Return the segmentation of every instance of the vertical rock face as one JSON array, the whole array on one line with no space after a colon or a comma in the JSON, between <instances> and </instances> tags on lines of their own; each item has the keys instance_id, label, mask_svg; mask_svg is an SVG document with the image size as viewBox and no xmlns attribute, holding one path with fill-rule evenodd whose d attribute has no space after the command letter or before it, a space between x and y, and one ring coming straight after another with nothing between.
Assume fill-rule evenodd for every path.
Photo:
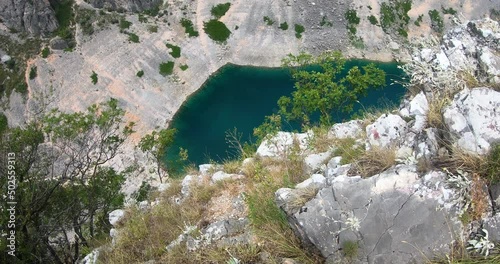
<instances>
[{"instance_id":1,"label":"vertical rock face","mask_svg":"<svg viewBox=\"0 0 500 264\"><path fill-rule=\"evenodd\" d=\"M48 0L2 0L0 3L0 18L7 27L19 31L24 31L32 35L45 35L54 31L58 28L58 23L53 10Z\"/></svg>"},{"instance_id":2,"label":"vertical rock face","mask_svg":"<svg viewBox=\"0 0 500 264\"><path fill-rule=\"evenodd\" d=\"M87 0L86 2L90 3L93 6L97 8L104 8L113 10L117 10L122 9L131 12L139 12L157 7L157 6L163 2L160 0Z\"/></svg>"}]
</instances>

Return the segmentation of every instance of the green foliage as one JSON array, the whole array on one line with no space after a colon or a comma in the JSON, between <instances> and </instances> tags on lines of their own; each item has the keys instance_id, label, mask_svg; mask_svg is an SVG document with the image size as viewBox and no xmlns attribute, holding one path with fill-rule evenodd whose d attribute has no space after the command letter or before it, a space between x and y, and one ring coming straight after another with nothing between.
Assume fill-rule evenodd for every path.
<instances>
[{"instance_id":1,"label":"green foliage","mask_svg":"<svg viewBox=\"0 0 500 264\"><path fill-rule=\"evenodd\" d=\"M137 77L142 78L144 74L144 72L145 71L141 70L137 72L136 75Z\"/></svg>"},{"instance_id":2,"label":"green foliage","mask_svg":"<svg viewBox=\"0 0 500 264\"><path fill-rule=\"evenodd\" d=\"M410 19L408 12L411 8L412 4L412 0L396 0L392 1L381 3L380 16L380 22L383 29L386 33L394 32L398 32L399 35L406 37L407 35L408 26Z\"/></svg>"},{"instance_id":3,"label":"green foliage","mask_svg":"<svg viewBox=\"0 0 500 264\"><path fill-rule=\"evenodd\" d=\"M140 42L139 37L139 36L133 33L128 33L129 38L129 42L130 41L134 43L138 43Z\"/></svg>"},{"instance_id":4,"label":"green foliage","mask_svg":"<svg viewBox=\"0 0 500 264\"><path fill-rule=\"evenodd\" d=\"M373 25L378 25L378 21L376 17L373 15L372 15L368 16L368 18L369 22Z\"/></svg>"},{"instance_id":5,"label":"green foliage","mask_svg":"<svg viewBox=\"0 0 500 264\"><path fill-rule=\"evenodd\" d=\"M323 16L321 21L320 24L321 27L326 26L324 25L331 27L333 26L333 23L330 21L328 21L326 16Z\"/></svg>"},{"instance_id":6,"label":"green foliage","mask_svg":"<svg viewBox=\"0 0 500 264\"><path fill-rule=\"evenodd\" d=\"M148 25L148 31L151 33L157 33L158 31L158 26L154 25L150 25L149 27Z\"/></svg>"},{"instance_id":7,"label":"green foliage","mask_svg":"<svg viewBox=\"0 0 500 264\"><path fill-rule=\"evenodd\" d=\"M489 154L487 158L486 173L486 177L491 184L494 184L500 182L500 144L495 144L497 145L492 146Z\"/></svg>"},{"instance_id":8,"label":"green foliage","mask_svg":"<svg viewBox=\"0 0 500 264\"><path fill-rule=\"evenodd\" d=\"M364 146L356 144L356 139L352 138L346 138L344 139L338 139L336 143L335 144L336 147L333 153L334 156L340 156L342 157L341 164L343 165L352 163L357 160L365 153L365 149Z\"/></svg>"},{"instance_id":9,"label":"green foliage","mask_svg":"<svg viewBox=\"0 0 500 264\"><path fill-rule=\"evenodd\" d=\"M187 64L182 64L184 65L180 65L180 69L183 71L187 70L189 67Z\"/></svg>"},{"instance_id":10,"label":"green foliage","mask_svg":"<svg viewBox=\"0 0 500 264\"><path fill-rule=\"evenodd\" d=\"M419 15L415 22L414 21L415 26L420 26L421 24L419 23L422 23L424 15L422 14L420 15Z\"/></svg>"},{"instance_id":11,"label":"green foliage","mask_svg":"<svg viewBox=\"0 0 500 264\"><path fill-rule=\"evenodd\" d=\"M4 133L8 128L8 120L4 113L0 113L0 135Z\"/></svg>"},{"instance_id":12,"label":"green foliage","mask_svg":"<svg viewBox=\"0 0 500 264\"><path fill-rule=\"evenodd\" d=\"M300 38L302 37L302 33L306 31L305 30L304 26L303 26L299 24L295 24L294 26L295 32L295 34L296 38Z\"/></svg>"},{"instance_id":13,"label":"green foliage","mask_svg":"<svg viewBox=\"0 0 500 264\"><path fill-rule=\"evenodd\" d=\"M68 39L72 38L72 33L70 27L74 16L72 6L74 1L70 0L64 0L60 1L54 1L54 9L55 15L59 25L59 27L56 32L57 35L64 39Z\"/></svg>"},{"instance_id":14,"label":"green foliage","mask_svg":"<svg viewBox=\"0 0 500 264\"><path fill-rule=\"evenodd\" d=\"M36 66L32 66L30 70L29 75L30 80L32 80L36 78L37 76L37 68Z\"/></svg>"},{"instance_id":15,"label":"green foliage","mask_svg":"<svg viewBox=\"0 0 500 264\"><path fill-rule=\"evenodd\" d=\"M139 202L146 201L148 198L152 188L150 184L145 181L142 181L142 183L138 190L132 194L132 197L135 197L136 201Z\"/></svg>"},{"instance_id":16,"label":"green foliage","mask_svg":"<svg viewBox=\"0 0 500 264\"><path fill-rule=\"evenodd\" d=\"M50 49L48 47L44 47L46 48L42 49L42 54L41 52L42 58L47 58L50 53Z\"/></svg>"},{"instance_id":17,"label":"green foliage","mask_svg":"<svg viewBox=\"0 0 500 264\"><path fill-rule=\"evenodd\" d=\"M184 18L181 19L181 24L185 29L185 33L187 33L189 37L195 37L199 36L199 32L195 30L193 25L192 21Z\"/></svg>"},{"instance_id":18,"label":"green foliage","mask_svg":"<svg viewBox=\"0 0 500 264\"><path fill-rule=\"evenodd\" d=\"M327 52L315 58L309 54L303 53L296 56L290 54L283 61L283 66L290 68L292 76L295 82L295 89L291 97L283 96L278 101L279 113L288 120L295 120L299 121L306 126L310 125L309 117L314 114L319 114L321 124L329 124L331 120L330 115L333 110L337 109L343 112L348 113L353 110L353 106L360 96L366 95L368 89L382 87L385 83L385 72L377 68L374 64L370 64L361 68L355 66L348 70L345 77L340 78L341 73L344 69L345 64L345 60L340 52ZM308 71L303 69L302 66L317 65L322 69L319 71Z\"/></svg>"},{"instance_id":19,"label":"green foliage","mask_svg":"<svg viewBox=\"0 0 500 264\"><path fill-rule=\"evenodd\" d=\"M153 159L157 165L157 173L161 182L164 174L165 176L165 170L162 159L164 156L167 150L173 142L176 131L175 129L163 129L159 131L154 131L151 133L146 135L140 140L139 144L139 148L144 152L148 153Z\"/></svg>"},{"instance_id":20,"label":"green foliage","mask_svg":"<svg viewBox=\"0 0 500 264\"><path fill-rule=\"evenodd\" d=\"M224 43L230 37L231 33L231 31L227 28L225 24L217 20L213 19L207 22L204 22L204 30L208 35L211 39L218 43Z\"/></svg>"},{"instance_id":21,"label":"green foliage","mask_svg":"<svg viewBox=\"0 0 500 264\"><path fill-rule=\"evenodd\" d=\"M443 19L438 11L434 9L435 10L429 10L428 14L431 20L431 27L434 31L438 33L442 33L444 29L444 23Z\"/></svg>"},{"instance_id":22,"label":"green foliage","mask_svg":"<svg viewBox=\"0 0 500 264\"><path fill-rule=\"evenodd\" d=\"M138 21L142 23L147 23L148 21L147 17L143 14L138 14Z\"/></svg>"},{"instance_id":23,"label":"green foliage","mask_svg":"<svg viewBox=\"0 0 500 264\"><path fill-rule=\"evenodd\" d=\"M264 140L275 135L276 135L277 132L281 130L282 126L282 119L281 115L273 114L269 116L266 116L264 122L253 130L253 134L257 139L257 144L259 144Z\"/></svg>"},{"instance_id":24,"label":"green foliage","mask_svg":"<svg viewBox=\"0 0 500 264\"><path fill-rule=\"evenodd\" d=\"M357 15L357 14L356 10L352 9L348 9L345 14L345 18L349 24L359 25L358 24L360 23L360 19Z\"/></svg>"},{"instance_id":25,"label":"green foliage","mask_svg":"<svg viewBox=\"0 0 500 264\"><path fill-rule=\"evenodd\" d=\"M132 23L128 21L123 18L121 18L119 22L119 28L122 30L128 29L132 24Z\"/></svg>"},{"instance_id":26,"label":"green foliage","mask_svg":"<svg viewBox=\"0 0 500 264\"><path fill-rule=\"evenodd\" d=\"M271 17L265 16L264 15L263 20L266 24L266 25L270 26L274 24L276 22L270 18Z\"/></svg>"},{"instance_id":27,"label":"green foliage","mask_svg":"<svg viewBox=\"0 0 500 264\"><path fill-rule=\"evenodd\" d=\"M441 7L442 13L445 14L454 15L458 12L456 10L451 7L449 8L444 8L442 5Z\"/></svg>"},{"instance_id":28,"label":"green foliage","mask_svg":"<svg viewBox=\"0 0 500 264\"><path fill-rule=\"evenodd\" d=\"M128 134L120 130L124 112L117 107L117 101L112 99L106 104L90 106L88 111L68 114L53 110L36 123L30 123L22 128L12 128L4 132L0 145L0 149L6 149L15 154L16 160L15 172L16 176L16 230L18 230L16 256L10 262L23 263L66 263L66 260L83 258L82 252L75 249L90 246L91 240L109 233L110 225L107 217L109 212L123 206L124 195L120 193L121 184L126 180L122 174L104 165L114 158L118 149ZM61 236L57 243L40 243ZM7 155L1 155L0 164L7 164ZM0 186L6 186L7 177L0 177ZM0 174L7 175L6 166L0 166ZM74 231L69 242L66 230ZM1 214L0 222L4 223L6 214ZM6 226L2 226L0 231L5 234ZM50 144L42 144L50 138Z\"/></svg>"},{"instance_id":29,"label":"green foliage","mask_svg":"<svg viewBox=\"0 0 500 264\"><path fill-rule=\"evenodd\" d=\"M174 63L173 61L169 61L165 63L161 63L159 66L159 71L162 76L172 75L171 74L173 73Z\"/></svg>"},{"instance_id":30,"label":"green foliage","mask_svg":"<svg viewBox=\"0 0 500 264\"><path fill-rule=\"evenodd\" d=\"M229 9L231 5L229 2L227 3L219 4L215 6L213 6L211 10L211 14L218 19L225 15L226 13Z\"/></svg>"},{"instance_id":31,"label":"green foliage","mask_svg":"<svg viewBox=\"0 0 500 264\"><path fill-rule=\"evenodd\" d=\"M280 23L279 28L283 30L287 30L289 28L289 24L288 26L287 22L282 22L284 23Z\"/></svg>"},{"instance_id":32,"label":"green foliage","mask_svg":"<svg viewBox=\"0 0 500 264\"><path fill-rule=\"evenodd\" d=\"M166 45L170 50L171 48L171 52L168 53L174 58L179 58L181 55L181 48L177 46L167 43L166 44Z\"/></svg>"},{"instance_id":33,"label":"green foliage","mask_svg":"<svg viewBox=\"0 0 500 264\"><path fill-rule=\"evenodd\" d=\"M358 253L358 249L359 247L357 242L353 241L346 241L342 243L342 251L345 257L349 259L353 259L357 257Z\"/></svg>"},{"instance_id":34,"label":"green foliage","mask_svg":"<svg viewBox=\"0 0 500 264\"><path fill-rule=\"evenodd\" d=\"M98 81L98 76L93 70L92 73L90 77L92 82L92 84L96 85Z\"/></svg>"}]
</instances>

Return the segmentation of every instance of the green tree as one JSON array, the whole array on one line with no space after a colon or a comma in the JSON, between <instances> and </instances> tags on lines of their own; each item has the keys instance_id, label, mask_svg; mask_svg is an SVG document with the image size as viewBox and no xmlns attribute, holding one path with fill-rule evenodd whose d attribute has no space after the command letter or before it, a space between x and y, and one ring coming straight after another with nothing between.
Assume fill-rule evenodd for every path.
<instances>
[{"instance_id":1,"label":"green tree","mask_svg":"<svg viewBox=\"0 0 500 264\"><path fill-rule=\"evenodd\" d=\"M132 124L124 126L122 120L124 112L118 108L116 100L112 99L105 104L90 106L87 111L69 114L54 110L49 113L41 120L27 124L24 128L13 128L6 131L0 139L0 146L3 153L15 153L16 199L16 236L17 244L16 258L7 255L8 259L0 259L0 263L74 263L83 256L82 247L91 247L91 241L100 236L108 234L110 227L107 216L109 212L123 206L123 195L119 192L125 178L123 174L105 165L116 156L118 149L131 132ZM0 160L0 171L4 176L11 168L6 167L7 155L1 155ZM5 177L0 177L1 188L6 190L8 182ZM2 233L8 231L2 223L0 227ZM2 214L0 220L4 224L6 214ZM6 251L3 239L0 250Z\"/></svg>"},{"instance_id":2,"label":"green tree","mask_svg":"<svg viewBox=\"0 0 500 264\"><path fill-rule=\"evenodd\" d=\"M291 97L283 96L278 100L279 112L282 116L289 120L295 120L300 121L303 125L308 126L310 122L309 118L315 114L319 114L321 125L329 125L331 122L331 113L335 108L347 113L352 112L354 104L360 96L365 95L370 87L376 88L381 87L385 84L385 72L379 69L373 64L369 64L360 68L356 66L349 69L344 77L343 76L345 61L340 52L329 52L316 57L303 53L296 56L290 54L283 61L283 65L290 68L292 77L295 81L295 89ZM305 70L303 66L318 65L321 70Z\"/></svg>"},{"instance_id":3,"label":"green tree","mask_svg":"<svg viewBox=\"0 0 500 264\"><path fill-rule=\"evenodd\" d=\"M176 129L163 129L159 131L154 131L150 134L146 135L140 140L139 144L139 148L144 152L151 156L155 162L157 166L157 173L161 182L166 174L166 170L163 162L163 158L168 148L173 142L176 131Z\"/></svg>"}]
</instances>

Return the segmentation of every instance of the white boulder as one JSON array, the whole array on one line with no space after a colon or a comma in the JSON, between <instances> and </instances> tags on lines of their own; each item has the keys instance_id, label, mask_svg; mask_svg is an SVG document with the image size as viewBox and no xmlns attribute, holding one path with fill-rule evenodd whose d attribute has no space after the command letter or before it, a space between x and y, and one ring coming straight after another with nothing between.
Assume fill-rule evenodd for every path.
<instances>
[{"instance_id":1,"label":"white boulder","mask_svg":"<svg viewBox=\"0 0 500 264\"><path fill-rule=\"evenodd\" d=\"M370 145L375 146L383 147L396 146L400 144L404 137L407 131L407 124L399 115L389 114L384 114L377 119L374 123L366 127L366 132Z\"/></svg>"}]
</instances>

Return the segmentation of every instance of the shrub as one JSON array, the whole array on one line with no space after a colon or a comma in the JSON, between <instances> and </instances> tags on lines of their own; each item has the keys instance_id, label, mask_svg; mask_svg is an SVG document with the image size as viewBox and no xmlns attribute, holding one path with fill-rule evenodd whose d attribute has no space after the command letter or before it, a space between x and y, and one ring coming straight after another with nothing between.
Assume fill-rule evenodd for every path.
<instances>
[{"instance_id":1,"label":"shrub","mask_svg":"<svg viewBox=\"0 0 500 264\"><path fill-rule=\"evenodd\" d=\"M431 20L431 28L438 33L442 33L444 29L444 22L442 17L440 16L439 11L438 11L434 9L429 11L428 14Z\"/></svg>"},{"instance_id":2,"label":"shrub","mask_svg":"<svg viewBox=\"0 0 500 264\"><path fill-rule=\"evenodd\" d=\"M445 7L441 6L442 12L444 14L454 15L458 12L452 8L453 7L447 8L443 8Z\"/></svg>"},{"instance_id":3,"label":"shrub","mask_svg":"<svg viewBox=\"0 0 500 264\"><path fill-rule=\"evenodd\" d=\"M186 64L182 65L181 64L180 68L183 72L184 71L188 69L190 67Z\"/></svg>"},{"instance_id":4,"label":"shrub","mask_svg":"<svg viewBox=\"0 0 500 264\"><path fill-rule=\"evenodd\" d=\"M377 25L378 24L378 20L377 19L374 15L370 15L368 18L369 22L373 25Z\"/></svg>"},{"instance_id":5,"label":"shrub","mask_svg":"<svg viewBox=\"0 0 500 264\"><path fill-rule=\"evenodd\" d=\"M496 183L500 182L500 144L495 144L497 145L492 146L487 158L486 173L486 179L490 181L490 183Z\"/></svg>"},{"instance_id":6,"label":"shrub","mask_svg":"<svg viewBox=\"0 0 500 264\"><path fill-rule=\"evenodd\" d=\"M0 113L0 135L5 131L8 129L8 120L4 113Z\"/></svg>"},{"instance_id":7,"label":"shrub","mask_svg":"<svg viewBox=\"0 0 500 264\"><path fill-rule=\"evenodd\" d=\"M356 10L350 9L346 11L345 16L346 19L349 24L354 24L356 25L360 23L360 19L357 15L357 14Z\"/></svg>"},{"instance_id":8,"label":"shrub","mask_svg":"<svg viewBox=\"0 0 500 264\"><path fill-rule=\"evenodd\" d=\"M41 56L42 54L42 58L47 58L50 53L50 49L47 47L45 47L42 51Z\"/></svg>"},{"instance_id":9,"label":"shrub","mask_svg":"<svg viewBox=\"0 0 500 264\"><path fill-rule=\"evenodd\" d=\"M137 35L133 33L129 33L128 36L129 34L129 41L134 42L132 43L137 43L141 42L139 40L139 36L137 36Z\"/></svg>"},{"instance_id":10,"label":"shrub","mask_svg":"<svg viewBox=\"0 0 500 264\"><path fill-rule=\"evenodd\" d=\"M128 21L123 18L121 20L120 18L119 27L122 30L128 29L132 24L132 23Z\"/></svg>"},{"instance_id":11,"label":"shrub","mask_svg":"<svg viewBox=\"0 0 500 264\"><path fill-rule=\"evenodd\" d=\"M167 43L166 44L166 45L170 50L171 48L171 52L168 53L174 58L179 58L181 55L181 48L177 46Z\"/></svg>"},{"instance_id":12,"label":"shrub","mask_svg":"<svg viewBox=\"0 0 500 264\"><path fill-rule=\"evenodd\" d=\"M284 22L280 24L279 27L279 28L283 30L287 30L289 27L287 23L288 22Z\"/></svg>"},{"instance_id":13,"label":"shrub","mask_svg":"<svg viewBox=\"0 0 500 264\"><path fill-rule=\"evenodd\" d=\"M270 18L268 16L264 16L263 19L263 20L266 24L266 25L270 26L274 24L276 22L274 21Z\"/></svg>"},{"instance_id":14,"label":"shrub","mask_svg":"<svg viewBox=\"0 0 500 264\"><path fill-rule=\"evenodd\" d=\"M302 34L305 30L304 26L303 26L299 24L295 24L294 26L296 34L295 33L296 38L301 38L302 36Z\"/></svg>"},{"instance_id":15,"label":"shrub","mask_svg":"<svg viewBox=\"0 0 500 264\"><path fill-rule=\"evenodd\" d=\"M144 72L145 71L141 70L137 72L136 75L136 76L140 78L143 77L144 73Z\"/></svg>"},{"instance_id":16,"label":"shrub","mask_svg":"<svg viewBox=\"0 0 500 264\"><path fill-rule=\"evenodd\" d=\"M37 68L38 67L35 66L31 67L29 74L30 81L31 80L32 80L36 78L37 76Z\"/></svg>"},{"instance_id":17,"label":"shrub","mask_svg":"<svg viewBox=\"0 0 500 264\"><path fill-rule=\"evenodd\" d=\"M212 7L211 12L212 15L218 19L225 15L226 13L229 9L231 5L229 2L228 3L220 4L217 5Z\"/></svg>"},{"instance_id":18,"label":"shrub","mask_svg":"<svg viewBox=\"0 0 500 264\"><path fill-rule=\"evenodd\" d=\"M219 43L223 43L230 37L231 31L227 28L225 24L217 20L213 19L207 22L204 22L204 30L212 40Z\"/></svg>"},{"instance_id":19,"label":"shrub","mask_svg":"<svg viewBox=\"0 0 500 264\"><path fill-rule=\"evenodd\" d=\"M151 191L151 185L145 181L142 181L142 183L139 189L131 195L136 199L137 202L141 202L147 200Z\"/></svg>"},{"instance_id":20,"label":"shrub","mask_svg":"<svg viewBox=\"0 0 500 264\"><path fill-rule=\"evenodd\" d=\"M421 16L420 14L414 23L416 26L420 26L420 24L423 20L423 16L424 16L422 13Z\"/></svg>"},{"instance_id":21,"label":"shrub","mask_svg":"<svg viewBox=\"0 0 500 264\"><path fill-rule=\"evenodd\" d=\"M90 77L93 84L95 85L98 81L98 76L93 70L92 73Z\"/></svg>"},{"instance_id":22,"label":"shrub","mask_svg":"<svg viewBox=\"0 0 500 264\"><path fill-rule=\"evenodd\" d=\"M189 37L195 37L199 36L199 32L195 30L193 25L192 21L184 18L181 19L181 24L185 29L185 33L187 33Z\"/></svg>"},{"instance_id":23,"label":"shrub","mask_svg":"<svg viewBox=\"0 0 500 264\"><path fill-rule=\"evenodd\" d=\"M412 0L395 0L393 1L385 2L381 4L380 13L380 24L383 29L386 33L397 32L400 36L406 37L407 27L409 23L410 19L408 12L411 8L412 4Z\"/></svg>"},{"instance_id":24,"label":"shrub","mask_svg":"<svg viewBox=\"0 0 500 264\"><path fill-rule=\"evenodd\" d=\"M161 63L159 66L159 71L162 76L166 76L172 74L173 72L174 62L170 61L169 61L165 63Z\"/></svg>"}]
</instances>

